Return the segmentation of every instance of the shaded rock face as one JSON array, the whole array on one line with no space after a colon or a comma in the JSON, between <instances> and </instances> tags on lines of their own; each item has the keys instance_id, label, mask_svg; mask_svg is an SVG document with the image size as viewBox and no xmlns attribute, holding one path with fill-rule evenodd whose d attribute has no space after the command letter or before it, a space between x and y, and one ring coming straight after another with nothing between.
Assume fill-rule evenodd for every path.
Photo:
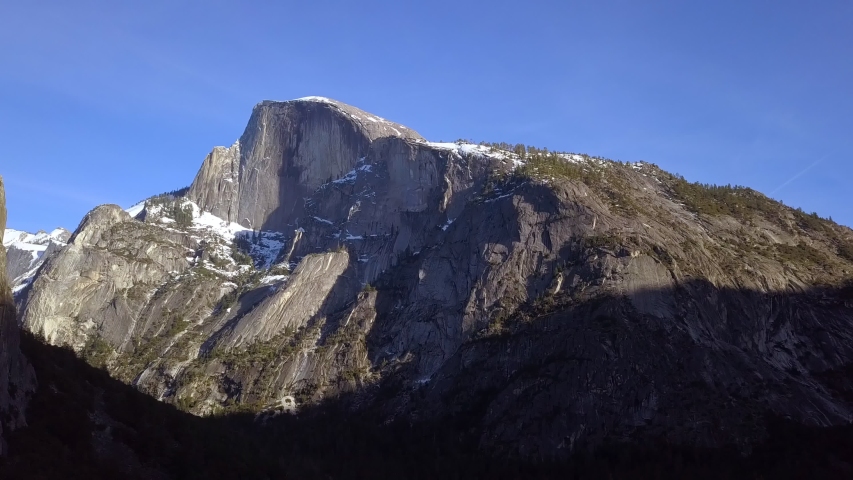
<instances>
[{"instance_id":1,"label":"shaded rock face","mask_svg":"<svg viewBox=\"0 0 853 480\"><path fill-rule=\"evenodd\" d=\"M482 429L482 446L527 455L556 455L605 441L664 437L676 443L747 445L761 437L760 416L771 411L813 425L842 425L853 421L850 385L825 380L850 368L853 313L849 287L809 288L820 278L849 271L849 260L834 255L835 234L849 242L850 231L842 227L811 238L827 254L822 267L782 260L768 252L729 251L740 226L728 231L725 219L672 219L674 207L663 186L656 187L660 196L629 216L618 214L585 185L569 182L559 185L522 185L507 197L490 202L488 216L475 207L459 216L442 245L412 258L377 283L380 294L378 314L368 338L372 364L399 364L395 375L407 378L415 394L384 404L389 415L401 413L439 419L453 412ZM802 233L765 225L780 241L796 243ZM631 193L640 197L654 184L637 175ZM735 242L750 242L767 232L758 230ZM559 293L552 290L556 277L565 284Z\"/></svg>"},{"instance_id":2,"label":"shaded rock face","mask_svg":"<svg viewBox=\"0 0 853 480\"><path fill-rule=\"evenodd\" d=\"M32 253L16 248L9 248L6 252L6 275L8 279L13 279L23 274L29 270L34 260Z\"/></svg>"},{"instance_id":3,"label":"shaded rock face","mask_svg":"<svg viewBox=\"0 0 853 480\"><path fill-rule=\"evenodd\" d=\"M3 439L3 433L26 425L25 414L27 398L35 387L35 378L31 367L21 353L19 346L19 331L16 319L15 309L6 275L6 252L4 247L0 245L0 455L5 454L5 443ZM6 221L5 194L2 177L0 177L0 232L4 232Z\"/></svg>"},{"instance_id":4,"label":"shaded rock face","mask_svg":"<svg viewBox=\"0 0 853 480\"><path fill-rule=\"evenodd\" d=\"M261 411L292 395L298 406L347 393L353 408L376 409L384 418L457 419L481 433L482 447L526 455L561 455L609 440L665 438L676 443L747 446L763 436L758 418L769 411L815 426L839 425L853 421L853 387L843 374L853 366L853 298L847 285L853 268L853 231L797 212L752 191L700 189L649 164L624 164L578 155L532 152L526 156L487 146L428 143L410 130L327 98L258 104L240 141L228 148L217 148L207 157L186 198L151 198L135 219L115 206L99 206L84 219L67 246L45 261L23 301L22 325L56 344L68 343L89 360L150 395L200 415L244 408Z\"/></svg>"}]
</instances>

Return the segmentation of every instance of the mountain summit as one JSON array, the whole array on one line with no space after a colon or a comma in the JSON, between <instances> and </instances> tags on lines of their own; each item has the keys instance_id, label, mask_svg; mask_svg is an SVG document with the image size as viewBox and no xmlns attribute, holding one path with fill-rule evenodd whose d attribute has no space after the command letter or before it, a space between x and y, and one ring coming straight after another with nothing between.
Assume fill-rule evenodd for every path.
<instances>
[{"instance_id":1,"label":"mountain summit","mask_svg":"<svg viewBox=\"0 0 853 480\"><path fill-rule=\"evenodd\" d=\"M257 229L283 230L292 225L292 219L303 211L305 198L329 181L339 179L356 169L374 150L374 143L401 144L424 140L421 136L412 130L337 101L321 97L308 97L286 102L261 101L254 109L242 137L229 148L217 147L206 158L187 196L201 208L229 221Z\"/></svg>"}]
</instances>

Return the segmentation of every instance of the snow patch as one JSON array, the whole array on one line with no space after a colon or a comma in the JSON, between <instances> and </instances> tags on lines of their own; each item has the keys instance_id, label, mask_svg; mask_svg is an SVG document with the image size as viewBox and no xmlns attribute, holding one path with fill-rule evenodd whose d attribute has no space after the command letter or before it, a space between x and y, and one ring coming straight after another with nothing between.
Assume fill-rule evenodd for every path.
<instances>
[{"instance_id":1,"label":"snow patch","mask_svg":"<svg viewBox=\"0 0 853 480\"><path fill-rule=\"evenodd\" d=\"M17 294L30 284L44 261L44 254L52 243L62 247L66 245L65 241L71 234L66 230L58 228L49 233L41 231L34 234L13 229L5 229L3 233L3 246L8 249L16 249L30 253L30 261L27 267L27 271L10 280L13 296Z\"/></svg>"},{"instance_id":2,"label":"snow patch","mask_svg":"<svg viewBox=\"0 0 853 480\"><path fill-rule=\"evenodd\" d=\"M582 155L576 154L558 154L559 157L572 163L579 163L583 161L584 161L584 157Z\"/></svg>"},{"instance_id":3,"label":"snow patch","mask_svg":"<svg viewBox=\"0 0 853 480\"><path fill-rule=\"evenodd\" d=\"M132 206L125 210L131 217L136 218L145 208L145 201L142 201Z\"/></svg>"},{"instance_id":4,"label":"snow patch","mask_svg":"<svg viewBox=\"0 0 853 480\"><path fill-rule=\"evenodd\" d=\"M332 104L336 103L333 100L326 97L316 96L307 96L305 97L298 98L292 101L304 101L313 102L328 103Z\"/></svg>"},{"instance_id":5,"label":"snow patch","mask_svg":"<svg viewBox=\"0 0 853 480\"><path fill-rule=\"evenodd\" d=\"M27 271L15 278L11 279L12 291L13 295L16 295L27 287L33 280L36 274L43 263L44 259L43 255L52 241L61 246L65 246L66 244L58 240L49 239L46 245L41 245L18 242L12 242L10 247L19 249L30 252L31 258ZM31 237L30 238L39 236L25 233L27 232L22 232ZM62 233L61 229L58 233Z\"/></svg>"},{"instance_id":6,"label":"snow patch","mask_svg":"<svg viewBox=\"0 0 853 480\"><path fill-rule=\"evenodd\" d=\"M229 222L207 211L202 211L198 205L188 199L178 199L182 208L189 206L192 212L192 223L187 229L188 233L200 240L206 236L221 239L215 253L220 257L231 260L231 248L230 244L239 238L246 244L249 256L253 259L257 267L266 269L270 268L278 257L286 242L283 234L278 232L256 231L233 222ZM165 224L162 228L170 229L175 220L165 216L160 216L159 222ZM161 205L153 205L148 208L149 214L158 215L163 209ZM205 267L218 272L213 265L204 262ZM197 260L187 256L187 262L193 263ZM228 272L219 272L228 276Z\"/></svg>"},{"instance_id":7,"label":"snow patch","mask_svg":"<svg viewBox=\"0 0 853 480\"><path fill-rule=\"evenodd\" d=\"M424 142L425 145L436 149L450 151L460 156L470 156L475 155L504 161L511 160L515 168L526 164L519 156L511 152L484 145L465 143L433 142Z\"/></svg>"},{"instance_id":8,"label":"snow patch","mask_svg":"<svg viewBox=\"0 0 853 480\"><path fill-rule=\"evenodd\" d=\"M363 172L367 173L372 171L372 165L366 164L368 165L363 165L350 171L341 178L333 181L330 183L336 184L340 184L354 182L357 178L359 172Z\"/></svg>"},{"instance_id":9,"label":"snow patch","mask_svg":"<svg viewBox=\"0 0 853 480\"><path fill-rule=\"evenodd\" d=\"M64 229L58 228L49 233L42 231L33 234L28 232L11 229L5 229L3 236L3 246L7 248L11 246L25 250L31 250L37 247L42 246L41 250L46 249L50 242L58 243L64 246L65 242L62 239L63 235L71 235Z\"/></svg>"},{"instance_id":10,"label":"snow patch","mask_svg":"<svg viewBox=\"0 0 853 480\"><path fill-rule=\"evenodd\" d=\"M290 277L287 275L270 275L261 278L260 281L261 284L270 284L287 280Z\"/></svg>"}]
</instances>

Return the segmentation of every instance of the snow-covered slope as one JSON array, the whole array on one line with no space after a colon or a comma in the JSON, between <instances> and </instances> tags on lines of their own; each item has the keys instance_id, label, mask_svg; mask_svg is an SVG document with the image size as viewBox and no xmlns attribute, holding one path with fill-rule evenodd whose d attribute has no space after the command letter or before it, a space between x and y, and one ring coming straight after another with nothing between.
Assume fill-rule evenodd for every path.
<instances>
[{"instance_id":1,"label":"snow-covered slope","mask_svg":"<svg viewBox=\"0 0 853 480\"><path fill-rule=\"evenodd\" d=\"M13 245L19 248L39 250L33 247L46 247L50 241L55 241L61 243L65 243L70 236L70 232L63 228L58 228L49 233L40 231L35 234L23 231L12 229L4 229L3 243L4 247L8 248ZM43 248L39 251L45 250Z\"/></svg>"},{"instance_id":2,"label":"snow-covered slope","mask_svg":"<svg viewBox=\"0 0 853 480\"><path fill-rule=\"evenodd\" d=\"M237 223L229 222L206 211L202 211L198 205L185 198L171 198L164 203L155 197L139 203L125 210L131 217L169 229L175 229L188 233L190 237L200 242L204 241L218 245L219 254L224 258L230 257L232 245L236 243L242 243L244 249L253 260L256 267L262 269L269 269L278 257L285 245L284 235L278 232L266 231L254 231ZM176 207L187 214L185 225L179 225L174 213Z\"/></svg>"},{"instance_id":3,"label":"snow-covered slope","mask_svg":"<svg viewBox=\"0 0 853 480\"><path fill-rule=\"evenodd\" d=\"M39 231L35 234L13 229L4 229L3 244L7 251L8 256L7 271L14 294L21 292L30 282L33 277L49 254L65 245L72 233L63 228L57 228L50 232Z\"/></svg>"}]
</instances>

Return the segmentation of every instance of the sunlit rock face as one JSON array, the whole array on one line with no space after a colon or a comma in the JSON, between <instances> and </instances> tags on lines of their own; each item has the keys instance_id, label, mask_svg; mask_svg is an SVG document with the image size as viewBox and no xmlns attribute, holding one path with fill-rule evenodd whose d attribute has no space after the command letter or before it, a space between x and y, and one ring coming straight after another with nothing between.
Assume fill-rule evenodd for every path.
<instances>
[{"instance_id":1,"label":"sunlit rock face","mask_svg":"<svg viewBox=\"0 0 853 480\"><path fill-rule=\"evenodd\" d=\"M142 297L165 282L172 275L178 274L188 267L187 254L195 245L194 240L179 232L160 229L132 219L129 214L116 205L102 205L87 214L65 248L44 263L28 295L21 317L22 326L56 345L69 345L81 349L93 334L100 335L119 348L127 343L143 308Z\"/></svg>"},{"instance_id":2,"label":"sunlit rock face","mask_svg":"<svg viewBox=\"0 0 853 480\"><path fill-rule=\"evenodd\" d=\"M216 147L206 158L187 196L202 208L222 218L256 229L285 230L304 209L304 199L325 183L342 177L357 167L369 153L372 142L382 138L394 138L402 141L423 140L416 132L337 101L316 97L286 102L262 102L255 107L245 131L239 141L229 148Z\"/></svg>"},{"instance_id":3,"label":"sunlit rock face","mask_svg":"<svg viewBox=\"0 0 853 480\"><path fill-rule=\"evenodd\" d=\"M4 433L26 425L25 416L27 398L35 387L35 378L31 367L21 353L19 346L19 331L16 319L16 312L6 272L6 248L0 245L0 455L5 454L5 442L3 438ZM6 223L5 192L2 177L0 177L0 232L4 232Z\"/></svg>"}]
</instances>

